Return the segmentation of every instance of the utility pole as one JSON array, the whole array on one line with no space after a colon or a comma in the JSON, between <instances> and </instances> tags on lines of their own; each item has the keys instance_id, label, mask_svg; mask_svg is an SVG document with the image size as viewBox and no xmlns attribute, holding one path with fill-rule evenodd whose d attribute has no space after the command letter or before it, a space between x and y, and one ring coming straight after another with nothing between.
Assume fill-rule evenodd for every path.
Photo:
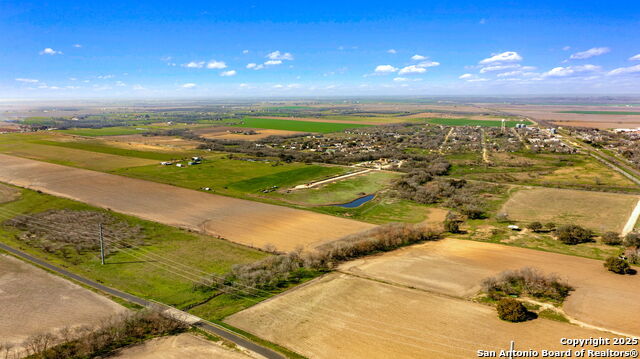
<instances>
[{"instance_id":1,"label":"utility pole","mask_svg":"<svg viewBox=\"0 0 640 359\"><path fill-rule=\"evenodd\" d=\"M101 264L104 265L105 263L104 247L103 232L103 227L101 222L99 225L99 238L100 246Z\"/></svg>"}]
</instances>

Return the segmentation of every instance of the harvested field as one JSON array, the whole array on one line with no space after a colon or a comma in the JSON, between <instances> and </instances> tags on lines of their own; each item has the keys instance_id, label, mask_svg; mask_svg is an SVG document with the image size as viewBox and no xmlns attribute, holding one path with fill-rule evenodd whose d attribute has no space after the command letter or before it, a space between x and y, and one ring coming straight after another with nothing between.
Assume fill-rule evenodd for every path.
<instances>
[{"instance_id":1,"label":"harvested field","mask_svg":"<svg viewBox=\"0 0 640 359\"><path fill-rule=\"evenodd\" d=\"M127 348L121 351L111 358L128 359L181 359L185 358L194 359L208 359L212 358L223 359L247 359L251 357L239 351L230 349L218 344L194 335L185 333L175 336L165 337L152 339L142 344Z\"/></svg>"},{"instance_id":2,"label":"harvested field","mask_svg":"<svg viewBox=\"0 0 640 359\"><path fill-rule=\"evenodd\" d=\"M391 123L400 122L398 119L392 118L383 117L379 119L373 118L362 117L362 120L356 118L352 119L348 118L340 119L340 117L331 118L323 117L289 117L267 116L261 116L256 118L264 119L287 120L295 121L312 122L335 123L341 123L363 125L379 125L382 123Z\"/></svg>"},{"instance_id":3,"label":"harvested field","mask_svg":"<svg viewBox=\"0 0 640 359\"><path fill-rule=\"evenodd\" d=\"M640 324L635 317L628 314L640 311L640 276L625 276L615 275L605 270L601 261L508 246L496 244L450 239L405 248L379 256L374 256L346 263L340 267L343 271L455 297L471 297L479 291L482 280L508 269L517 269L527 266L539 269L546 274L557 273L575 288L562 307L567 314L576 319L599 327L640 336Z\"/></svg>"},{"instance_id":4,"label":"harvested field","mask_svg":"<svg viewBox=\"0 0 640 359\"><path fill-rule=\"evenodd\" d=\"M638 201L640 197L631 195L586 191L543 188L524 189L517 192L506 202L501 211L508 214L510 219L527 223L538 221L543 223L552 222L559 224L577 224L600 232L611 231L621 232Z\"/></svg>"},{"instance_id":5,"label":"harvested field","mask_svg":"<svg viewBox=\"0 0 640 359\"><path fill-rule=\"evenodd\" d=\"M248 130L252 130L256 132L256 134L251 134L247 135L240 133L233 133L230 131L240 131L235 127L213 127L209 128L203 128L191 131L204 138L209 139L243 140L252 141L262 139L271 136L288 136L303 133L301 132L284 130L264 129L246 129Z\"/></svg>"},{"instance_id":6,"label":"harvested field","mask_svg":"<svg viewBox=\"0 0 640 359\"><path fill-rule=\"evenodd\" d=\"M106 144L129 149L147 151L165 151L188 150L196 149L199 143L196 141L188 140L172 136L144 136L140 134L131 135L106 136L99 139Z\"/></svg>"},{"instance_id":7,"label":"harvested field","mask_svg":"<svg viewBox=\"0 0 640 359\"><path fill-rule=\"evenodd\" d=\"M11 201L17 199L20 195L20 193L18 189L8 186L0 184L0 203L3 203Z\"/></svg>"},{"instance_id":8,"label":"harvested field","mask_svg":"<svg viewBox=\"0 0 640 359\"><path fill-rule=\"evenodd\" d=\"M101 296L68 281L7 255L0 255L0 319L0 343L12 343L18 345L31 335L52 332L65 327L73 327L97 324L103 320L114 315L125 312L125 308Z\"/></svg>"},{"instance_id":9,"label":"harvested field","mask_svg":"<svg viewBox=\"0 0 640 359\"><path fill-rule=\"evenodd\" d=\"M517 324L505 322L498 319L494 308L468 301L433 294L418 290L395 286L344 274L333 273L225 319L230 324L287 347L311 358L467 358L476 357L476 350L496 350L507 349L511 340L515 340L517 349L568 349L560 345L559 340L564 337L581 338L606 336L601 332L581 328L563 323L541 319Z\"/></svg>"},{"instance_id":10,"label":"harvested field","mask_svg":"<svg viewBox=\"0 0 640 359\"><path fill-rule=\"evenodd\" d=\"M0 144L0 152L16 156L32 159L57 163L72 166L92 169L102 171L108 171L120 168L141 166L158 163L157 161L148 159L122 156L110 154L56 146L43 145L34 143L22 142L11 144Z\"/></svg>"},{"instance_id":11,"label":"harvested field","mask_svg":"<svg viewBox=\"0 0 640 359\"><path fill-rule=\"evenodd\" d=\"M0 181L79 201L157 222L204 232L242 244L262 248L270 244L281 250L292 250L299 246L312 247L353 233L372 228L371 224L300 210L205 193L152 182L18 158L0 154Z\"/></svg>"}]
</instances>

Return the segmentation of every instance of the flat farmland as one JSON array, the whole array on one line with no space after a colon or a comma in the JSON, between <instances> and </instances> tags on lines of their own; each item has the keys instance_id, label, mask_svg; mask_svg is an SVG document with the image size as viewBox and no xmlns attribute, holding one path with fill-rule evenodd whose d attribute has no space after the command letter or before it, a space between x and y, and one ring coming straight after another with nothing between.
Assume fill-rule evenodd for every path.
<instances>
[{"instance_id":1,"label":"flat farmland","mask_svg":"<svg viewBox=\"0 0 640 359\"><path fill-rule=\"evenodd\" d=\"M85 168L102 171L108 171L126 167L134 167L147 165L158 162L154 160L103 153L59 146L55 146L26 142L19 143L0 144L0 152L14 156L50 162L65 165Z\"/></svg>"},{"instance_id":2,"label":"flat farmland","mask_svg":"<svg viewBox=\"0 0 640 359\"><path fill-rule=\"evenodd\" d=\"M370 224L301 210L210 194L158 183L19 158L0 154L0 181L71 199L149 220L199 231L224 238L242 244L261 248L271 244L284 251L292 250L298 246L310 247L350 234L371 228Z\"/></svg>"},{"instance_id":3,"label":"flat farmland","mask_svg":"<svg viewBox=\"0 0 640 359\"><path fill-rule=\"evenodd\" d=\"M562 337L581 338L608 336L601 332L543 319L517 324L505 322L498 319L494 308L464 300L429 293L338 273L333 273L247 309L226 319L227 323L289 348L311 358L467 358L476 357L476 350L496 350L507 349L511 340L515 340L517 349L564 349L559 342Z\"/></svg>"},{"instance_id":4,"label":"flat farmland","mask_svg":"<svg viewBox=\"0 0 640 359\"><path fill-rule=\"evenodd\" d=\"M239 140L253 141L265 138L271 136L287 136L301 133L302 132L273 129L255 129L255 134L232 133L231 130L239 131L234 127L206 127L193 130L194 133L206 139L216 139Z\"/></svg>"},{"instance_id":5,"label":"flat farmland","mask_svg":"<svg viewBox=\"0 0 640 359\"><path fill-rule=\"evenodd\" d=\"M456 297L467 298L474 296L481 288L480 284L483 279L509 269L517 269L527 266L539 269L547 274L557 273L575 288L562 307L567 314L576 319L592 325L638 336L640 335L640 324L635 317L628 314L640 311L640 277L615 275L607 271L600 261L497 244L450 239L405 248L392 252L349 262L341 266L341 270L346 272Z\"/></svg>"},{"instance_id":6,"label":"flat farmland","mask_svg":"<svg viewBox=\"0 0 640 359\"><path fill-rule=\"evenodd\" d=\"M181 359L185 358L194 359L208 359L212 358L223 359L250 359L251 357L239 351L226 348L221 345L191 334L184 333L174 336L157 338L149 340L141 344L126 348L111 357L121 359Z\"/></svg>"},{"instance_id":7,"label":"flat farmland","mask_svg":"<svg viewBox=\"0 0 640 359\"><path fill-rule=\"evenodd\" d=\"M640 113L625 107L599 106L561 105L520 105L518 106L497 106L499 109L535 119L544 120L548 121L560 126L569 126L588 127L605 129L610 128L630 128L640 127Z\"/></svg>"},{"instance_id":8,"label":"flat farmland","mask_svg":"<svg viewBox=\"0 0 640 359\"><path fill-rule=\"evenodd\" d=\"M493 127L501 127L503 121L496 119L478 119L456 118L429 118L428 121L429 123L449 126L470 126ZM515 127L519 123L532 124L528 121L518 120L508 120L504 122L506 127Z\"/></svg>"},{"instance_id":9,"label":"flat farmland","mask_svg":"<svg viewBox=\"0 0 640 359\"><path fill-rule=\"evenodd\" d=\"M328 133L335 132L339 132L347 129L361 127L367 127L370 125L362 124L354 124L334 122L316 122L297 120L261 118L244 118L241 123L239 123L234 127L251 128L266 129L281 130L301 132Z\"/></svg>"},{"instance_id":10,"label":"flat farmland","mask_svg":"<svg viewBox=\"0 0 640 359\"><path fill-rule=\"evenodd\" d=\"M19 344L32 335L51 332L64 327L77 327L85 325L96 325L108 317L126 312L125 308L108 299L52 274L7 255L0 254L0 319L0 344L5 343Z\"/></svg>"},{"instance_id":11,"label":"flat farmland","mask_svg":"<svg viewBox=\"0 0 640 359\"><path fill-rule=\"evenodd\" d=\"M552 222L559 224L578 224L600 232L611 231L621 232L640 198L638 196L610 193L544 188L536 188L532 189L523 189L516 192L504 205L500 212L507 213L510 219L527 223L538 221L543 223Z\"/></svg>"}]
</instances>

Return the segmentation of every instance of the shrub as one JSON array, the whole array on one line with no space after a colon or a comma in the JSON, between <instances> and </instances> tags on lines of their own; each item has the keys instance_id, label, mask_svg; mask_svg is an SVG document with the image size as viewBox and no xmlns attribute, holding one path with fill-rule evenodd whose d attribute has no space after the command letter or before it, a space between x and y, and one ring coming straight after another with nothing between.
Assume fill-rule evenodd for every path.
<instances>
[{"instance_id":1,"label":"shrub","mask_svg":"<svg viewBox=\"0 0 640 359\"><path fill-rule=\"evenodd\" d=\"M557 228L556 233L558 240L566 244L571 244L571 245L593 241L592 240L593 233L589 230L584 228L577 225L564 225Z\"/></svg>"},{"instance_id":2,"label":"shrub","mask_svg":"<svg viewBox=\"0 0 640 359\"><path fill-rule=\"evenodd\" d=\"M610 257L605 260L604 264L603 264L605 268L610 271L619 274L625 274L629 272L630 272L630 266L628 262L620 258L616 257Z\"/></svg>"},{"instance_id":3,"label":"shrub","mask_svg":"<svg viewBox=\"0 0 640 359\"><path fill-rule=\"evenodd\" d=\"M639 233L631 232L626 235L624 241L624 245L628 247L640 247L640 235Z\"/></svg>"},{"instance_id":4,"label":"shrub","mask_svg":"<svg viewBox=\"0 0 640 359\"><path fill-rule=\"evenodd\" d=\"M539 222L535 221L537 222L533 222L531 223L526 227L528 228L534 232L538 232L542 230L543 229L543 225Z\"/></svg>"},{"instance_id":5,"label":"shrub","mask_svg":"<svg viewBox=\"0 0 640 359\"><path fill-rule=\"evenodd\" d=\"M550 231L552 231L556 229L556 224L553 222L549 222L545 224L545 228Z\"/></svg>"},{"instance_id":6,"label":"shrub","mask_svg":"<svg viewBox=\"0 0 640 359\"><path fill-rule=\"evenodd\" d=\"M565 282L559 279L558 275L545 275L541 272L532 268L527 267L517 270L510 270L502 272L498 276L486 278L482 283L483 291L487 293L491 299L497 300L505 296L514 295L527 295L536 298L558 302L562 302L570 293L573 288Z\"/></svg>"},{"instance_id":7,"label":"shrub","mask_svg":"<svg viewBox=\"0 0 640 359\"><path fill-rule=\"evenodd\" d=\"M609 231L609 232L604 233L601 238L602 242L603 243L609 245L618 245L622 244L622 240L618 234L619 233Z\"/></svg>"},{"instance_id":8,"label":"shrub","mask_svg":"<svg viewBox=\"0 0 640 359\"><path fill-rule=\"evenodd\" d=\"M529 316L529 312L521 302L512 298L502 298L497 305L497 310L499 318L506 321L515 322L519 322L526 321Z\"/></svg>"},{"instance_id":9,"label":"shrub","mask_svg":"<svg viewBox=\"0 0 640 359\"><path fill-rule=\"evenodd\" d=\"M502 223L509 222L510 220L507 213L502 212L497 214L496 214L495 218L498 223Z\"/></svg>"}]
</instances>

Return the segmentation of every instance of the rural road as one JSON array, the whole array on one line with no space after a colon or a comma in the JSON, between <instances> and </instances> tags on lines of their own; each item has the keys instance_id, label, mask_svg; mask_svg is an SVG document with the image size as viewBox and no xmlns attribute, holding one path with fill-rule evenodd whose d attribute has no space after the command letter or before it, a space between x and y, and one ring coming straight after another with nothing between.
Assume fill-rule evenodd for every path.
<instances>
[{"instance_id":1,"label":"rural road","mask_svg":"<svg viewBox=\"0 0 640 359\"><path fill-rule=\"evenodd\" d=\"M256 353L268 359L284 359L285 357L278 353L267 348L254 343L243 337L234 333L223 327L194 316L191 314L163 304L146 300L141 298L103 285L48 263L3 243L0 243L0 249L4 250L16 256L64 276L85 285L135 304L145 307L161 307L179 315L172 315L177 318L196 318L200 320L196 322L190 321L186 323L195 326L212 334L232 342L239 346Z\"/></svg>"}]
</instances>

